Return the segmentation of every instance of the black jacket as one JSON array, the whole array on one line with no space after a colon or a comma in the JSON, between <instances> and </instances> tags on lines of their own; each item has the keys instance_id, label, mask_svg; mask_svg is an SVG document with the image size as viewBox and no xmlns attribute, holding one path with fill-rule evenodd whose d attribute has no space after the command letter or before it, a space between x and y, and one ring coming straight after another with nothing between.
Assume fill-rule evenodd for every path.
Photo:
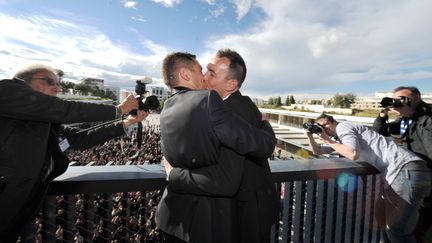
<instances>
[{"instance_id":1,"label":"black jacket","mask_svg":"<svg viewBox=\"0 0 432 243\"><path fill-rule=\"evenodd\" d=\"M411 117L412 121L407 132L402 138L402 145L408 149L416 154L428 163L428 167L432 169L432 112L430 108L424 103L422 103L417 110L415 114ZM392 122L387 122L387 119L382 117L377 117L374 122L373 129L379 133L385 136L394 135L400 135L400 125L402 117L399 118Z\"/></svg>"},{"instance_id":2,"label":"black jacket","mask_svg":"<svg viewBox=\"0 0 432 243\"><path fill-rule=\"evenodd\" d=\"M157 226L163 231L189 242L236 242L238 232L235 211L236 202L233 197L237 191L240 184L243 165L244 156L248 155L264 159L271 155L276 141L271 130L256 129L236 115L225 105L217 93L213 91L194 91L186 90L176 94L166 101L160 120L160 126L163 152L168 161L175 167L171 172L168 185L157 208L156 219ZM190 176L188 170L210 167L215 164L223 160L228 166L207 176ZM217 196L204 192L207 185L214 189L214 194L220 194ZM226 181L215 181L211 179L225 175ZM182 181L183 187L178 187L176 181ZM270 125L264 122L264 126L271 129Z\"/></svg>"},{"instance_id":3,"label":"black jacket","mask_svg":"<svg viewBox=\"0 0 432 243\"><path fill-rule=\"evenodd\" d=\"M35 91L22 81L17 79L0 81L0 209L0 236L19 230L23 223L33 217L43 199L49 184L53 179L64 172L68 165L68 160L59 147L59 136L63 132L62 123L69 123L86 122L115 119L117 109L113 106L67 101ZM112 135L112 131L89 136L89 140L94 140L90 144L96 144ZM84 132L71 139L71 148L80 143ZM53 163L52 172L47 176L48 167L51 163L51 158ZM118 133L123 128L116 124L115 126ZM68 135L76 134L69 129Z\"/></svg>"},{"instance_id":4,"label":"black jacket","mask_svg":"<svg viewBox=\"0 0 432 243\"><path fill-rule=\"evenodd\" d=\"M267 158L255 158L248 156L231 155L227 159L222 152L217 164L192 170L175 168L171 171L169 183L172 190L176 192L189 193L193 193L204 196L220 197L221 196L234 196L235 204L230 204L231 208L228 210L233 213L234 221L236 225L230 226L237 229L237 232L232 232L235 236L236 241L251 243L256 242L261 242L263 237L267 237L271 227L278 220L279 206L279 200L271 174ZM261 127L262 117L258 109L249 97L243 96L237 91L224 101L233 111L252 125L256 127ZM221 224L228 225L232 223L231 222L222 222ZM274 135L273 131L270 126L269 131ZM199 180L194 180L194 178L206 178ZM241 177L240 187L238 181ZM227 217L225 221L231 220Z\"/></svg>"}]
</instances>

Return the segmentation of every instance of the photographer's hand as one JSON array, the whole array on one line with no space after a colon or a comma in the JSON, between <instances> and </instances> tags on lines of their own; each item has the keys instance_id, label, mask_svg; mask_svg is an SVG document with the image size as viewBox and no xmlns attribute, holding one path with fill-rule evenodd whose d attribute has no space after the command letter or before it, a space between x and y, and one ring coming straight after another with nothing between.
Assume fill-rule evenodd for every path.
<instances>
[{"instance_id":1,"label":"photographer's hand","mask_svg":"<svg viewBox=\"0 0 432 243\"><path fill-rule=\"evenodd\" d=\"M139 105L138 104L138 100L131 94L130 94L121 102L122 103L118 106L122 113L123 114L130 112L132 110L138 109Z\"/></svg>"},{"instance_id":2,"label":"photographer's hand","mask_svg":"<svg viewBox=\"0 0 432 243\"><path fill-rule=\"evenodd\" d=\"M166 160L164 156L162 162L162 163L164 166L166 172L167 178L166 176L167 181L169 179L169 175L171 171L173 168L169 162L169 161Z\"/></svg>"},{"instance_id":3,"label":"photographer's hand","mask_svg":"<svg viewBox=\"0 0 432 243\"><path fill-rule=\"evenodd\" d=\"M323 133L319 133L318 135L320 139L323 143L330 144L335 143L335 141L325 132L321 132Z\"/></svg>"},{"instance_id":4,"label":"photographer's hand","mask_svg":"<svg viewBox=\"0 0 432 243\"><path fill-rule=\"evenodd\" d=\"M389 109L387 108L385 108L381 110L379 114L379 116L383 118L388 119L388 113Z\"/></svg>"},{"instance_id":5,"label":"photographer's hand","mask_svg":"<svg viewBox=\"0 0 432 243\"><path fill-rule=\"evenodd\" d=\"M126 128L133 124L135 124L144 120L149 114L150 113L140 110L138 110L136 115L128 115L126 119L123 120L124 127Z\"/></svg>"}]
</instances>

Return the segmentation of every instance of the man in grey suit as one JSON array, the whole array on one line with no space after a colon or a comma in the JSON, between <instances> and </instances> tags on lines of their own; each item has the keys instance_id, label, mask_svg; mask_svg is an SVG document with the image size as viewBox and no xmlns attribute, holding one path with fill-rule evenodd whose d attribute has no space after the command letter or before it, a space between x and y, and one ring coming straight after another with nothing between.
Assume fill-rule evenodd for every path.
<instances>
[{"instance_id":1,"label":"man in grey suit","mask_svg":"<svg viewBox=\"0 0 432 243\"><path fill-rule=\"evenodd\" d=\"M279 219L279 199L271 174L267 158L257 160L247 156L243 168L241 184L236 196L237 202L236 213L238 220L240 242L248 243L261 242L269 242L271 226ZM204 77L205 82L209 89L215 90L228 106L237 114L258 128L263 116L249 97L242 95L239 90L245 79L247 70L246 65L243 59L237 52L230 49L221 49L207 66L207 71ZM227 180L226 173L216 173L225 167L225 161L220 161L216 164L211 166L189 170L184 169L180 170L176 169L170 171L170 184L173 184L173 190L185 190L198 194L218 196L218 191L214 189L219 182ZM189 183L194 182L193 177L210 177L216 174L219 176L211 178L210 183L205 184Z\"/></svg>"},{"instance_id":2,"label":"man in grey suit","mask_svg":"<svg viewBox=\"0 0 432 243\"><path fill-rule=\"evenodd\" d=\"M177 91L171 98L166 101L161 117L162 150L166 158L173 166L173 175L168 175L168 185L157 208L156 219L157 226L164 232L167 242L238 242L238 230L237 217L235 209L236 202L233 196L237 193L240 184L245 155L263 159L267 158L272 154L276 141L271 127L267 121L261 121L258 129L242 119L223 103L222 99L215 91L199 90L193 89L203 89L206 85L203 80L201 68L194 55L186 53L174 53L164 58L163 69L163 76L166 84ZM181 170L205 168L217 163L223 160L227 166L207 177L199 176L193 176L185 183L191 185L191 191L186 187L182 189L176 187L175 183L170 183L171 179L175 181L177 176L183 176ZM197 195L194 190L211 183L215 192ZM225 175L225 172L233 176L225 176L226 180L220 180L216 184L212 182L212 178Z\"/></svg>"},{"instance_id":3,"label":"man in grey suit","mask_svg":"<svg viewBox=\"0 0 432 243\"><path fill-rule=\"evenodd\" d=\"M137 117L129 116L127 119L94 129L82 131L64 128L61 124L66 123L88 122L109 120L113 120L119 115L138 108L138 102L132 95L118 106L66 101L56 97L57 93L61 91L57 71L45 65L30 65L16 73L14 79L0 80L0 220L0 242L15 242L24 224L28 223L36 213L44 198L50 182L65 171L68 165L68 160L64 153L65 149L84 149L125 134L125 128L130 125L142 121L148 114L139 110Z\"/></svg>"}]
</instances>

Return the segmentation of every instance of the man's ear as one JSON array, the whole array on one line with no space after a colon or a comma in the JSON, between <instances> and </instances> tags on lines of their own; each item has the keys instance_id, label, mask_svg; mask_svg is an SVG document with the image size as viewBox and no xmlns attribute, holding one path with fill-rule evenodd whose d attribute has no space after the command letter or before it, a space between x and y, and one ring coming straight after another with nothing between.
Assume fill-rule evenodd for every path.
<instances>
[{"instance_id":1,"label":"man's ear","mask_svg":"<svg viewBox=\"0 0 432 243\"><path fill-rule=\"evenodd\" d=\"M188 69L184 68L180 68L179 75L180 79L186 81L190 81L190 73L189 73L190 71Z\"/></svg>"},{"instance_id":2,"label":"man's ear","mask_svg":"<svg viewBox=\"0 0 432 243\"><path fill-rule=\"evenodd\" d=\"M230 79L228 82L227 89L228 92L232 93L236 91L237 91L238 87L238 81L234 79Z\"/></svg>"}]
</instances>

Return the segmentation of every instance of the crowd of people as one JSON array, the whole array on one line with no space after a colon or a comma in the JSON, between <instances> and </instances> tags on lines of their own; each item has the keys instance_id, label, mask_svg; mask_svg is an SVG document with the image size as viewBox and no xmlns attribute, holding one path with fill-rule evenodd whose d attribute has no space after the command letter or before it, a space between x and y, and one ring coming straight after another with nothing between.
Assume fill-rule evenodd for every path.
<instances>
[{"instance_id":1,"label":"crowd of people","mask_svg":"<svg viewBox=\"0 0 432 243\"><path fill-rule=\"evenodd\" d=\"M95 242L160 242L161 238L160 231L155 227L154 217L156 208L161 196L161 191L151 191L141 192L122 192L111 194L97 194L93 195L94 218L93 223L94 227L92 232L86 232L85 211L85 200L84 195L80 194L74 195L71 201L74 203L75 217L73 232L75 236L75 242L84 242L85 237L89 237ZM152 125L144 126L143 131L142 145L141 149L137 149L136 138L136 131L132 131L131 136L125 136L111 140L87 150L79 151L71 151L68 156L73 166L88 166L91 162L93 166L120 165L130 164L133 165L156 164L162 162L162 155L160 147L160 138L159 125ZM67 223L66 212L67 203L64 195L56 196L56 239L60 241L64 239L66 223ZM42 210L35 219L36 231L36 240L42 242L43 229ZM107 220L111 221L111 232L106 232L107 228ZM112 211L108 205L108 200L112 200ZM134 156L139 151L139 156Z\"/></svg>"}]
</instances>

